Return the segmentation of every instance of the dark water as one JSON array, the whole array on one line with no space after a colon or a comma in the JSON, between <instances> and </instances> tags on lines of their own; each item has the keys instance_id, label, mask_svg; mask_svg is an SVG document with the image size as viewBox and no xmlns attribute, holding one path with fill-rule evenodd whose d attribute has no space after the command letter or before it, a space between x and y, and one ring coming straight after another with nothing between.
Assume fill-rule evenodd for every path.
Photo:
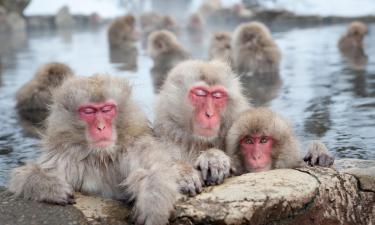
<instances>
[{"instance_id":1,"label":"dark water","mask_svg":"<svg viewBox=\"0 0 375 225\"><path fill-rule=\"evenodd\" d=\"M375 159L375 99L375 24L371 24L369 36L365 40L368 63L361 72L351 69L339 53L336 44L339 37L345 30L345 25L324 26L312 28L283 29L287 31L274 30L273 35L282 50L283 58L280 77L260 82L254 86L254 82L245 84L248 89L256 90L260 101L283 115L291 121L302 143L308 140L318 138L322 139L337 157L349 157L369 159ZM38 140L27 135L19 122L15 108L15 92L32 77L37 68L44 63L55 61L66 63L72 67L76 74L85 76L100 72L129 78L134 88L134 96L152 121L153 102L155 98L152 78L150 74L152 62L140 44L138 46L137 65L134 69L134 61L128 60L126 64L116 58L116 54L110 54L107 44L106 27L95 30L55 31L33 32L21 35L0 35L0 42L0 125L0 185L6 185L10 169L39 156ZM207 58L208 34L201 35L188 36L184 35L180 38L195 58ZM133 69L133 71L127 71L123 69Z\"/></svg>"}]
</instances>

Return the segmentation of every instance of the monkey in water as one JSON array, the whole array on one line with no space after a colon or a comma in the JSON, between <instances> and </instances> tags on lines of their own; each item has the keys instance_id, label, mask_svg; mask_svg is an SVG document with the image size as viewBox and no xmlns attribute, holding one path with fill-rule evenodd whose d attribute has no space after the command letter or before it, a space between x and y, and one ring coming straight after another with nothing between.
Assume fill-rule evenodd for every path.
<instances>
[{"instance_id":1,"label":"monkey in water","mask_svg":"<svg viewBox=\"0 0 375 225\"><path fill-rule=\"evenodd\" d=\"M176 37L172 32L165 30L155 31L150 34L148 38L148 53L153 60L154 64L151 70L152 77L154 82L154 86L157 93L163 83L169 71L176 65L180 62L185 60L190 57L188 53L184 48L179 42Z\"/></svg>"},{"instance_id":2,"label":"monkey in water","mask_svg":"<svg viewBox=\"0 0 375 225\"><path fill-rule=\"evenodd\" d=\"M281 58L281 53L278 47L272 38L269 29L263 24L259 22L252 22L248 23L242 24L235 29L232 40L232 49L233 65L235 70L240 75L264 74L273 73L277 73L279 70L279 66Z\"/></svg>"},{"instance_id":3,"label":"monkey in water","mask_svg":"<svg viewBox=\"0 0 375 225\"><path fill-rule=\"evenodd\" d=\"M342 54L349 64L353 69L363 69L366 64L368 60L367 56L364 51L363 46L363 41L364 37L368 32L368 27L363 23L359 21L355 21L350 23L345 34L341 37L338 43L338 46Z\"/></svg>"},{"instance_id":4,"label":"monkey in water","mask_svg":"<svg viewBox=\"0 0 375 225\"><path fill-rule=\"evenodd\" d=\"M313 141L308 148L308 154L302 159L300 156L300 150L298 141L294 134L292 129L286 120L274 112L266 108L251 108L242 113L234 123L230 129L226 138L226 152L232 159L232 165L237 175L249 172L256 172L267 171L272 169L289 168L293 168L306 165L305 160L309 165L330 166L334 163L334 157L330 156L327 149L324 144L319 141Z\"/></svg>"},{"instance_id":5,"label":"monkey in water","mask_svg":"<svg viewBox=\"0 0 375 225\"><path fill-rule=\"evenodd\" d=\"M219 184L230 175L231 160L224 152L224 142L225 136L231 124L240 114L244 110L248 108L248 104L241 92L241 87L238 79L227 64L221 61L211 61L189 60L179 64L171 70L159 93L155 111L154 132L160 140L169 145L169 149L176 162L175 166L180 175L179 183L186 184L183 192L193 196L201 191L204 184L208 185Z\"/></svg>"},{"instance_id":6,"label":"monkey in water","mask_svg":"<svg viewBox=\"0 0 375 225\"><path fill-rule=\"evenodd\" d=\"M9 186L10 191L23 198L63 205L74 203L74 191L96 194L113 199L134 201L136 224L166 224L171 213L174 209L174 203L179 195L175 171L170 169L172 162L170 158L153 138L145 116L131 98L131 89L126 79L104 75L96 75L91 77L75 77L68 80L58 89L54 92L50 115L47 119L47 125L45 134L42 139L43 153L36 163L29 163L13 170Z\"/></svg>"},{"instance_id":7,"label":"monkey in water","mask_svg":"<svg viewBox=\"0 0 375 225\"><path fill-rule=\"evenodd\" d=\"M110 46L110 48L119 48L117 47L128 48L134 46L135 41L138 39L138 33L136 27L136 21L134 16L130 14L120 17L116 18L110 25L107 33Z\"/></svg>"},{"instance_id":8,"label":"monkey in water","mask_svg":"<svg viewBox=\"0 0 375 225\"><path fill-rule=\"evenodd\" d=\"M28 82L17 91L16 96L16 102L17 100L16 108L18 113L22 119L29 121L33 124L41 127L42 123L48 115L48 107L52 102L52 91L57 88L61 86L64 81L69 78L74 76L72 69L68 66L64 64L60 63L48 63L39 68L32 80Z\"/></svg>"},{"instance_id":9,"label":"monkey in water","mask_svg":"<svg viewBox=\"0 0 375 225\"><path fill-rule=\"evenodd\" d=\"M210 40L209 53L209 59L219 59L228 62L231 66L232 64L232 60L231 39L231 34L228 32L216 32L214 33L213 33Z\"/></svg>"}]
</instances>

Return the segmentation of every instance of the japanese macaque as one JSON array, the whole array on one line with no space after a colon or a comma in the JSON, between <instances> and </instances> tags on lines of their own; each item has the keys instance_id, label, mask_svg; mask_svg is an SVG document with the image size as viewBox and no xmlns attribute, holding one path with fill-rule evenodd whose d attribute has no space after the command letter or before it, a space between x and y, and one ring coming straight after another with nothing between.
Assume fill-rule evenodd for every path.
<instances>
[{"instance_id":1,"label":"japanese macaque","mask_svg":"<svg viewBox=\"0 0 375 225\"><path fill-rule=\"evenodd\" d=\"M313 141L308 148L308 154L302 159L300 156L300 152L298 140L295 136L291 127L286 120L277 114L266 108L253 108L247 110L241 114L231 127L226 138L226 153L232 157L232 164L236 174L241 174L249 172L254 172L267 171L272 169L289 168L293 168L306 165L302 160L306 161L309 165L330 166L333 164L334 158L330 156L324 144L318 141Z\"/></svg>"},{"instance_id":2,"label":"japanese macaque","mask_svg":"<svg viewBox=\"0 0 375 225\"><path fill-rule=\"evenodd\" d=\"M364 36L368 33L368 29L366 25L359 21L355 21L350 23L348 27L347 31L340 39L338 45L341 52L344 57L348 62L351 68L356 69L363 69L366 64L368 60L363 48L363 42Z\"/></svg>"},{"instance_id":3,"label":"japanese macaque","mask_svg":"<svg viewBox=\"0 0 375 225\"><path fill-rule=\"evenodd\" d=\"M14 169L10 179L9 190L17 196L27 199L63 205L74 203L74 191L96 194L113 199L134 201L136 224L166 224L171 213L174 208L174 203L178 197L178 189L176 181L176 172L169 168L172 164L169 156L150 135L150 130L146 117L131 99L131 89L126 79L104 75L96 75L91 77L75 77L68 80L58 89L54 92L50 115L47 120L47 130L42 139L43 153L36 163L30 163L18 168Z\"/></svg>"},{"instance_id":4,"label":"japanese macaque","mask_svg":"<svg viewBox=\"0 0 375 225\"><path fill-rule=\"evenodd\" d=\"M185 60L189 58L189 54L187 52L179 42L174 34L165 30L160 31L155 31L149 35L148 42L148 53L154 62L153 68L151 69L151 73L153 76L155 88L156 92L163 83L165 78L170 70L176 65L180 62Z\"/></svg>"},{"instance_id":5,"label":"japanese macaque","mask_svg":"<svg viewBox=\"0 0 375 225\"><path fill-rule=\"evenodd\" d=\"M239 115L241 111L245 110L248 106L247 102L241 91L241 87L238 79L227 64L221 61L209 61L189 60L179 64L171 70L158 96L158 100L156 106L156 114L154 122L154 132L162 141L169 144L173 156L176 161L176 170L180 172L179 182L185 184L184 187L189 187L181 191L190 195L194 195L202 190L202 185L221 184L225 178L229 176L231 164L230 159L223 151L224 147L224 138L231 124Z\"/></svg>"},{"instance_id":6,"label":"japanese macaque","mask_svg":"<svg viewBox=\"0 0 375 225\"><path fill-rule=\"evenodd\" d=\"M132 15L124 15L126 16L119 17L114 20L110 25L108 31L108 38L111 49L112 48L128 46L133 46L135 42L138 38L138 33L137 33L135 17Z\"/></svg>"},{"instance_id":7,"label":"japanese macaque","mask_svg":"<svg viewBox=\"0 0 375 225\"><path fill-rule=\"evenodd\" d=\"M179 28L175 19L172 17L168 15L162 15L156 12L147 12L149 13L145 13L140 16L140 20L142 32L142 36L146 38L148 38L149 34L155 31L160 30L167 30L176 34L179 32Z\"/></svg>"},{"instance_id":8,"label":"japanese macaque","mask_svg":"<svg viewBox=\"0 0 375 225\"><path fill-rule=\"evenodd\" d=\"M32 80L28 82L17 91L16 96L17 103L16 106L18 113L22 119L29 121L36 125L40 125L44 121L48 114L48 107L52 102L52 91L62 85L63 82L68 78L74 76L71 68L64 64L60 63L48 63L39 68Z\"/></svg>"},{"instance_id":9,"label":"japanese macaque","mask_svg":"<svg viewBox=\"0 0 375 225\"><path fill-rule=\"evenodd\" d=\"M232 53L231 48L231 34L228 32L215 32L211 37L209 49L209 59L219 59L227 62L232 65L232 61L231 57Z\"/></svg>"},{"instance_id":10,"label":"japanese macaque","mask_svg":"<svg viewBox=\"0 0 375 225\"><path fill-rule=\"evenodd\" d=\"M118 65L118 69L120 70L127 71L136 71L138 67L137 61L138 57L138 50L136 46L121 46L123 47L115 48L110 48L109 55L110 58L110 62L115 64Z\"/></svg>"},{"instance_id":11,"label":"japanese macaque","mask_svg":"<svg viewBox=\"0 0 375 225\"><path fill-rule=\"evenodd\" d=\"M188 22L187 29L189 33L202 33L203 31L204 25L204 21L202 17L199 13L194 13L190 15Z\"/></svg>"},{"instance_id":12,"label":"japanese macaque","mask_svg":"<svg viewBox=\"0 0 375 225\"><path fill-rule=\"evenodd\" d=\"M274 73L278 72L281 58L281 54L279 49L275 42L274 42L268 29L265 25L259 22L249 22L241 25L237 27L233 35L232 42L233 62L235 70L241 75L246 75L270 73Z\"/></svg>"},{"instance_id":13,"label":"japanese macaque","mask_svg":"<svg viewBox=\"0 0 375 225\"><path fill-rule=\"evenodd\" d=\"M243 88L243 93L254 106L260 106L265 105L278 96L282 86L282 80L279 73L271 73L267 74L255 74L252 76L241 76L240 78Z\"/></svg>"}]
</instances>

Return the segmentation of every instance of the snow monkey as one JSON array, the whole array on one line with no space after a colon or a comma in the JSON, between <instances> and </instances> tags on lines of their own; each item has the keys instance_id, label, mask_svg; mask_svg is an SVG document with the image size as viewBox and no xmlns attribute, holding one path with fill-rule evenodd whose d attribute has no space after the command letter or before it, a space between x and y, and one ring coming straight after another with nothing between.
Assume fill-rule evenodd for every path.
<instances>
[{"instance_id":1,"label":"snow monkey","mask_svg":"<svg viewBox=\"0 0 375 225\"><path fill-rule=\"evenodd\" d=\"M133 46L135 41L139 38L137 33L135 17L133 15L129 14L121 17L116 18L110 25L108 31L108 37L109 43L111 48L123 47L128 46L128 47Z\"/></svg>"},{"instance_id":2,"label":"snow monkey","mask_svg":"<svg viewBox=\"0 0 375 225\"><path fill-rule=\"evenodd\" d=\"M73 76L73 72L70 67L64 64L60 63L49 63L40 67L32 79L19 89L16 94L16 98L17 102L16 107L19 114L23 119L30 121L35 124L39 124L43 122L48 115L48 105L52 103L52 91L62 85L65 80Z\"/></svg>"},{"instance_id":3,"label":"snow monkey","mask_svg":"<svg viewBox=\"0 0 375 225\"><path fill-rule=\"evenodd\" d=\"M273 169L286 168L293 168L306 165L305 160L309 165L330 166L333 164L334 158L330 156L324 144L319 141L313 141L308 148L308 152L302 161L300 155L300 151L298 141L293 132L291 127L286 120L274 112L266 108L251 108L242 113L239 117L233 124L228 133L226 140L226 153L232 157L232 162L237 175L248 172L256 172L265 171Z\"/></svg>"},{"instance_id":4,"label":"snow monkey","mask_svg":"<svg viewBox=\"0 0 375 225\"><path fill-rule=\"evenodd\" d=\"M231 44L231 34L228 32L215 32L211 37L210 41L209 52L209 58L212 59L220 59L229 62L229 64L232 64L232 58L231 60L232 55Z\"/></svg>"},{"instance_id":5,"label":"snow monkey","mask_svg":"<svg viewBox=\"0 0 375 225\"><path fill-rule=\"evenodd\" d=\"M156 115L154 125L154 131L159 138L164 142L169 144L174 157L177 160L176 165L177 169L180 173L179 182L186 185L182 187L189 187L181 191L193 195L200 192L203 184L209 185L222 183L224 179L230 174L230 158L223 152L225 136L231 124L239 115L241 111L245 110L248 106L246 99L242 94L240 84L238 79L226 63L219 61L209 61L189 60L179 64L172 69L160 91L156 107Z\"/></svg>"},{"instance_id":6,"label":"snow monkey","mask_svg":"<svg viewBox=\"0 0 375 225\"><path fill-rule=\"evenodd\" d=\"M145 116L131 98L131 89L126 79L104 75L97 75L90 77L76 77L68 80L54 92L50 115L47 119L47 129L42 139L43 153L36 163L30 163L15 169L11 176L9 190L19 196L29 199L63 205L75 203L73 191L97 194L109 198L134 201L136 224L166 224L179 194L176 179L177 173L170 169L172 162L170 158L153 138Z\"/></svg>"},{"instance_id":7,"label":"snow monkey","mask_svg":"<svg viewBox=\"0 0 375 225\"><path fill-rule=\"evenodd\" d=\"M278 47L272 38L269 29L263 24L259 22L250 22L238 26L234 32L232 40L232 47L234 68L240 75L244 74L250 75L255 74L274 73L278 72L281 58L281 53Z\"/></svg>"}]
</instances>

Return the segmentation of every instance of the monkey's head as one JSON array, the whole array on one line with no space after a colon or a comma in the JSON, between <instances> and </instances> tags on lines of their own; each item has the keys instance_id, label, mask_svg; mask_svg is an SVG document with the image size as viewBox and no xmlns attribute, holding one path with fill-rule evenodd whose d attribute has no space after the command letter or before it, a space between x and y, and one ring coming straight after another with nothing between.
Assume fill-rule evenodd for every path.
<instances>
[{"instance_id":1,"label":"monkey's head","mask_svg":"<svg viewBox=\"0 0 375 225\"><path fill-rule=\"evenodd\" d=\"M165 53L169 51L175 46L177 45L178 41L176 37L172 32L165 30L161 30L159 31L155 31L150 34L148 38L148 51L149 55L153 58L155 58L159 55Z\"/></svg>"},{"instance_id":2,"label":"monkey's head","mask_svg":"<svg viewBox=\"0 0 375 225\"><path fill-rule=\"evenodd\" d=\"M241 88L238 80L228 65L220 61L213 61L207 62L196 60L189 60L181 63L171 70L165 83L160 92L156 111L157 117L156 121L171 123L176 129L168 131L178 136L179 131L195 139L210 141L224 134L233 120L233 116L238 110L242 110L247 103L241 92Z\"/></svg>"},{"instance_id":3,"label":"monkey's head","mask_svg":"<svg viewBox=\"0 0 375 225\"><path fill-rule=\"evenodd\" d=\"M147 129L143 124L147 124L143 115L138 115L140 110L134 110L136 107L130 98L131 89L126 79L104 75L97 75L90 77L77 77L69 79L59 88L53 93L53 103L51 107L51 113L47 120L47 131L48 137L45 141L49 142L49 146L60 144L65 145L69 144L75 146L85 146L89 149L95 152L113 152L116 148L117 143L124 143L126 140L139 134L141 129ZM58 139L66 141L66 143L60 143ZM50 140L51 138L57 140Z\"/></svg>"},{"instance_id":4,"label":"monkey's head","mask_svg":"<svg viewBox=\"0 0 375 225\"><path fill-rule=\"evenodd\" d=\"M348 27L347 34L348 36L357 38L361 40L363 39L364 35L366 35L368 33L368 29L366 25L363 23L359 21L353 21L355 22L350 23Z\"/></svg>"},{"instance_id":5,"label":"monkey's head","mask_svg":"<svg viewBox=\"0 0 375 225\"><path fill-rule=\"evenodd\" d=\"M270 32L267 27L263 24L259 22L249 22L251 23L247 23L243 24L236 28L234 32L234 45L252 49L253 48L267 46L272 38Z\"/></svg>"},{"instance_id":6,"label":"monkey's head","mask_svg":"<svg viewBox=\"0 0 375 225\"><path fill-rule=\"evenodd\" d=\"M219 47L221 49L225 49L230 50L231 48L231 36L229 32L216 32L212 35L211 40L212 45Z\"/></svg>"},{"instance_id":7,"label":"monkey's head","mask_svg":"<svg viewBox=\"0 0 375 225\"><path fill-rule=\"evenodd\" d=\"M286 144L290 143L290 138L293 136L292 131L287 121L267 108L252 108L242 113L240 117L234 122L227 135L227 150L229 155L240 155L244 165L248 172L253 172L266 171L272 168L272 164L279 155L280 153L280 149L284 149Z\"/></svg>"},{"instance_id":8,"label":"monkey's head","mask_svg":"<svg viewBox=\"0 0 375 225\"><path fill-rule=\"evenodd\" d=\"M36 78L38 82L40 85L45 87L52 88L60 86L63 82L65 80L68 78L73 76L73 71L67 65L60 63L48 63L40 68L36 74Z\"/></svg>"},{"instance_id":9,"label":"monkey's head","mask_svg":"<svg viewBox=\"0 0 375 225\"><path fill-rule=\"evenodd\" d=\"M163 26L164 28L169 30L173 30L177 28L177 23L174 18L171 17L171 16L165 15L167 16L163 16L162 21Z\"/></svg>"}]
</instances>

